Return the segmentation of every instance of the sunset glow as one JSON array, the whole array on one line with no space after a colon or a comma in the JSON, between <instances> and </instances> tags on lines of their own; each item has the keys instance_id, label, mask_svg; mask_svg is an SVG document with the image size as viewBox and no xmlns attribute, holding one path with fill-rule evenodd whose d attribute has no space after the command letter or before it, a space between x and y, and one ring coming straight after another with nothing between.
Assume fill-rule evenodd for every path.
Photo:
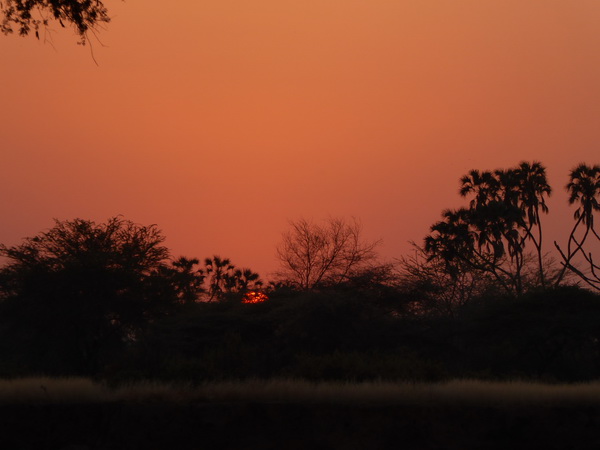
<instances>
[{"instance_id":1,"label":"sunset glow","mask_svg":"<svg viewBox=\"0 0 600 450\"><path fill-rule=\"evenodd\" d=\"M544 162L554 193L549 202L548 240L566 241L573 217L564 192L568 171L580 162L597 163L600 134L600 2L593 0L574 1L470 0L274 1L178 1L176 7L159 0L106 1L112 21L81 47L71 29L55 24L36 37L0 36L3 93L0 195L0 242L11 246L53 225L52 219L84 218L100 222L119 214L139 224L159 224L174 255L223 255L269 279L278 268L274 250L290 220L356 216L363 223L366 240L382 239L381 258L390 261L411 251L409 241L421 242L444 208L459 207L458 179L470 170L511 167L523 160Z\"/></svg>"},{"instance_id":2,"label":"sunset glow","mask_svg":"<svg viewBox=\"0 0 600 450\"><path fill-rule=\"evenodd\" d=\"M600 0L25 0L0 0L1 109L0 140L0 399L3 403L3 448L210 448L260 450L267 448L513 448L596 448L600 391Z\"/></svg>"},{"instance_id":3,"label":"sunset glow","mask_svg":"<svg viewBox=\"0 0 600 450\"><path fill-rule=\"evenodd\" d=\"M250 292L245 293L242 300L242 303L247 304L261 303L267 301L269 297L265 294L261 292L254 291L250 291Z\"/></svg>"}]
</instances>

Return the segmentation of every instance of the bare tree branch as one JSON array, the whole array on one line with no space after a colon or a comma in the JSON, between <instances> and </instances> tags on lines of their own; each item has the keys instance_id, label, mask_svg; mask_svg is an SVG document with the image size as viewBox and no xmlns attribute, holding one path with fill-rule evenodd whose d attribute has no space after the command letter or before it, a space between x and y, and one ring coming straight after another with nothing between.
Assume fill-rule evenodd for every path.
<instances>
[{"instance_id":1,"label":"bare tree branch","mask_svg":"<svg viewBox=\"0 0 600 450\"><path fill-rule=\"evenodd\" d=\"M375 249L380 241L366 242L362 240L362 227L357 220L348 221L338 218L330 218L322 225L313 223L303 218L289 223L292 229L282 235L282 241L277 248L277 256L280 261L282 270L278 273L279 277L292 283L303 289L311 289L323 285L337 285L347 280L357 270L375 259Z\"/></svg>"}]
</instances>

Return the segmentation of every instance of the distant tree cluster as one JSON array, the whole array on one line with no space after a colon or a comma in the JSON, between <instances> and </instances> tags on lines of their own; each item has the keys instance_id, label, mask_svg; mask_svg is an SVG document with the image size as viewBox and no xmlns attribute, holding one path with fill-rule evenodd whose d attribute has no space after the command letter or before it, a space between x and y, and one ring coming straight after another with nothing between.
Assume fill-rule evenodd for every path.
<instances>
[{"instance_id":1,"label":"distant tree cluster","mask_svg":"<svg viewBox=\"0 0 600 450\"><path fill-rule=\"evenodd\" d=\"M380 261L375 250L379 242L365 239L359 221L333 218L317 223L302 219L291 222L276 250L281 266L277 279L266 285L257 273L216 255L203 259L172 256L164 244L165 238L156 225L143 226L117 216L102 223L80 219L56 221L52 228L13 246L0 245L0 255L6 262L0 269L0 376L17 376L25 374L92 375L115 381L145 378L193 381L251 377L298 377L312 379L351 379L438 380L450 377L524 377L547 380L585 380L600 377L600 336L597 325L600 315L598 296L573 284L573 280L600 291L600 268L592 252L600 239L594 219L600 208L600 166L579 165L571 171L566 187L570 204L575 205L574 224L565 244L554 243L560 257L554 266L545 252L542 219L549 213L547 199L551 192L542 163L523 163L508 169L470 172L460 180L460 194L468 200L466 207L444 211L421 245L414 244L414 252L392 263Z\"/></svg>"},{"instance_id":2,"label":"distant tree cluster","mask_svg":"<svg viewBox=\"0 0 600 450\"><path fill-rule=\"evenodd\" d=\"M105 355L129 342L137 340L147 325L158 318L171 313L180 305L202 301L223 300L228 295L241 295L250 289L258 288L262 283L258 274L248 269L237 269L229 260L216 257L206 259L204 268L199 267L199 260L186 258L171 259L169 251L163 244L165 238L155 225L143 226L116 216L103 223L79 219L67 221L56 221L53 228L12 247L0 245L0 255L9 260L0 270L0 304L3 314L14 317L36 351L46 350L41 360L57 352L68 358L62 365L71 365L82 371L91 370Z\"/></svg>"},{"instance_id":3,"label":"distant tree cluster","mask_svg":"<svg viewBox=\"0 0 600 450\"><path fill-rule=\"evenodd\" d=\"M542 286L546 286L546 276L543 265L543 240L541 214L549 212L544 198L552 193L546 179L545 168L539 163L524 163L515 168L481 172L474 169L461 179L460 195L470 199L469 207L443 211L443 220L431 226L431 234L425 240L425 250L433 258L439 258L444 262L448 271L458 273L465 264L471 269L491 275L507 292L521 295L526 288L525 283L529 282ZM538 267L536 280L527 280L524 273L526 258L525 250L527 242L534 245Z\"/></svg>"},{"instance_id":4,"label":"distant tree cluster","mask_svg":"<svg viewBox=\"0 0 600 450\"><path fill-rule=\"evenodd\" d=\"M208 301L221 300L233 293L245 292L263 288L263 282L260 278L259 274L248 268L241 269L232 264L228 258L223 259L218 256L205 259L205 267L204 272L208 278L208 286L207 291Z\"/></svg>"},{"instance_id":5,"label":"distant tree cluster","mask_svg":"<svg viewBox=\"0 0 600 450\"><path fill-rule=\"evenodd\" d=\"M447 210L442 213L443 219L431 226L431 233L425 239L424 251L430 268L435 267L456 283L461 279L475 280L475 277L487 277L507 293L518 296L529 290L559 285L571 274L576 274L588 285L596 289L600 288L599 267L594 260L591 252L584 249L591 239L598 240L598 234L594 228L593 213L599 209L598 198L600 191L600 167L582 164L570 172L570 180L566 187L569 194L569 203L578 205L575 215L576 222L569 236L567 246L564 250L555 242L560 255L560 269L555 269L543 249L542 214L549 213L545 198L553 192L547 181L545 167L539 162L530 163L522 162L517 167L483 172L473 170L461 178L460 195L469 199L469 206L455 210ZM587 269L578 268L577 257L588 265Z\"/></svg>"}]
</instances>

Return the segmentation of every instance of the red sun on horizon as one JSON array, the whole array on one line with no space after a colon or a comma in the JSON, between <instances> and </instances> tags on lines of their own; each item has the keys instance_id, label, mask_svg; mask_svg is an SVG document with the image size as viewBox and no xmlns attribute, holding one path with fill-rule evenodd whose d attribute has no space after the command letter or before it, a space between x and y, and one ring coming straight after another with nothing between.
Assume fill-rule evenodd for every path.
<instances>
[{"instance_id":1,"label":"red sun on horizon","mask_svg":"<svg viewBox=\"0 0 600 450\"><path fill-rule=\"evenodd\" d=\"M269 297L265 294L261 292L254 291L250 291L246 293L245 293L242 299L242 303L247 304L261 303L267 301Z\"/></svg>"}]
</instances>

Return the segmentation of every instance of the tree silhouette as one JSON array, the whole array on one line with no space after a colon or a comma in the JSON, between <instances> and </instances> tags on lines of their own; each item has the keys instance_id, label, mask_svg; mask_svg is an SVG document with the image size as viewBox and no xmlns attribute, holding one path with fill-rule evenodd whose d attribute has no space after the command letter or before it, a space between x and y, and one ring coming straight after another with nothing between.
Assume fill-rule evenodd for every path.
<instances>
[{"instance_id":1,"label":"tree silhouette","mask_svg":"<svg viewBox=\"0 0 600 450\"><path fill-rule=\"evenodd\" d=\"M362 228L359 222L355 220L348 222L342 219L330 219L322 226L303 219L290 223L291 230L283 234L282 241L277 248L277 256L280 261L282 270L277 274L283 279L304 290L310 289L323 285L337 285L348 280L352 274L374 260L376 255L374 250L379 242L364 242L362 238Z\"/></svg>"},{"instance_id":2,"label":"tree silhouette","mask_svg":"<svg viewBox=\"0 0 600 450\"><path fill-rule=\"evenodd\" d=\"M176 260L172 261L170 265L162 267L160 272L164 279L168 284L169 290L176 293L178 300L182 303L193 303L199 300L200 295L205 292L203 285L205 278L204 270L195 268L200 262L197 258L191 258L181 257Z\"/></svg>"},{"instance_id":3,"label":"tree silhouette","mask_svg":"<svg viewBox=\"0 0 600 450\"><path fill-rule=\"evenodd\" d=\"M399 259L397 285L404 298L409 300L409 309L420 314L437 315L454 317L458 310L475 298L497 289L497 283L487 274L477 270L458 259L454 259L452 270L448 270L447 263L440 258L429 259L427 253L424 248L412 243L413 253Z\"/></svg>"},{"instance_id":4,"label":"tree silhouette","mask_svg":"<svg viewBox=\"0 0 600 450\"><path fill-rule=\"evenodd\" d=\"M234 271L232 279L233 289L238 292L243 292L254 289L260 289L264 283L260 279L259 274L254 272L251 269L245 268L243 269L237 269Z\"/></svg>"},{"instance_id":5,"label":"tree silhouette","mask_svg":"<svg viewBox=\"0 0 600 450\"><path fill-rule=\"evenodd\" d=\"M88 31L93 30L100 24L110 22L108 11L101 0L0 0L0 30L5 34L13 33L16 29L20 35L26 36L33 31L38 39L40 28L48 26L51 20L58 21L61 26L66 27L65 23L72 25L79 36L81 44L86 42Z\"/></svg>"},{"instance_id":6,"label":"tree silhouette","mask_svg":"<svg viewBox=\"0 0 600 450\"><path fill-rule=\"evenodd\" d=\"M575 223L568 239L566 250L563 251L556 241L554 243L561 256L563 268L558 278L557 283L561 281L568 269L577 274L586 284L596 289L600 289L600 268L594 260L591 252L585 252L584 245L590 237L600 241L600 237L594 226L594 212L600 211L600 204L598 200L600 196L600 165L589 166L581 163L570 172L570 180L566 187L569 197L569 204L578 206L574 214ZM579 254L589 266L589 274L574 266L573 259ZM581 237L578 236L582 227L583 229Z\"/></svg>"},{"instance_id":7,"label":"tree silhouette","mask_svg":"<svg viewBox=\"0 0 600 450\"><path fill-rule=\"evenodd\" d=\"M483 172L473 170L461 178L460 196L470 197L469 207L453 211L447 210L442 214L443 220L431 226L431 234L425 238L425 249L431 258L441 258L445 263L449 273L458 274L459 266L466 264L473 269L491 274L508 292L519 295L524 291L525 246L527 241L533 241L537 256L539 285L545 286L540 212L548 213L544 197L551 193L551 189L546 180L545 169L539 162L528 163L523 161L519 166L506 170L487 171Z\"/></svg>"},{"instance_id":8,"label":"tree silhouette","mask_svg":"<svg viewBox=\"0 0 600 450\"><path fill-rule=\"evenodd\" d=\"M546 204L544 196L551 195L552 190L547 181L545 169L538 161L531 164L526 162L522 162L517 170L517 199L519 208L525 213L526 225L525 224L526 237L532 241L536 249L538 263L540 282L542 287L546 287L545 273L543 259L543 232L540 212L547 214L549 210ZM537 231L535 236L533 232L534 226Z\"/></svg>"},{"instance_id":9,"label":"tree silhouette","mask_svg":"<svg viewBox=\"0 0 600 450\"><path fill-rule=\"evenodd\" d=\"M208 287L207 291L208 301L219 300L223 300L228 294L235 293L243 293L249 290L253 290L260 289L263 284L258 273L253 272L252 270L247 268L239 269L227 258L222 258L216 255L211 258L205 258L205 272L208 279Z\"/></svg>"},{"instance_id":10,"label":"tree silhouette","mask_svg":"<svg viewBox=\"0 0 600 450\"><path fill-rule=\"evenodd\" d=\"M56 221L53 228L12 247L0 246L0 254L9 260L0 270L0 296L5 320L11 319L21 328L26 330L40 359L50 358L49 364L62 357L69 360L62 365L71 367L73 371L86 372L95 370L102 353L109 352L136 338L149 320L168 311L177 299L177 290L156 289L166 285L164 268L168 264L169 250L162 245L164 238L156 226L142 226L115 216L101 224L86 220Z\"/></svg>"},{"instance_id":11,"label":"tree silhouette","mask_svg":"<svg viewBox=\"0 0 600 450\"><path fill-rule=\"evenodd\" d=\"M468 174L462 177L460 181L461 185L459 193L463 198L471 194L474 198L470 202L470 208L473 209L478 206L487 204L491 200L497 199L499 195L500 185L499 180L495 178L493 173L488 171L480 172L477 170L471 170Z\"/></svg>"}]
</instances>

